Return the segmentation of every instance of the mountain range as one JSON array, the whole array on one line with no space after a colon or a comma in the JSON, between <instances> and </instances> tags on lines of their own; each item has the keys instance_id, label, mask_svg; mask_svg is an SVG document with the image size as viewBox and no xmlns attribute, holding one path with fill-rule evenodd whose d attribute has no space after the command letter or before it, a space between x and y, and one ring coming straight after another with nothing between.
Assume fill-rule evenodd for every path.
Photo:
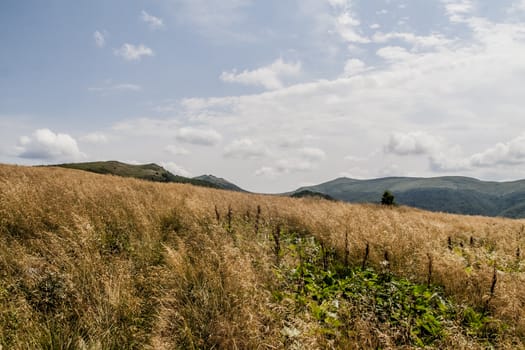
<instances>
[{"instance_id":1,"label":"mountain range","mask_svg":"<svg viewBox=\"0 0 525 350\"><path fill-rule=\"evenodd\" d=\"M327 195L337 200L355 203L379 203L383 192L388 190L395 196L395 200L398 204L410 206L432 211L474 215L497 216L516 218L525 218L525 180L506 182L489 182L467 177L449 177L424 178L394 177L366 180L361 180L346 178L340 178L314 186L303 187L293 192L309 191Z\"/></svg>"},{"instance_id":2,"label":"mountain range","mask_svg":"<svg viewBox=\"0 0 525 350\"><path fill-rule=\"evenodd\" d=\"M140 165L128 164L117 161L100 161L98 162L72 163L58 164L54 166L80 170L101 174L109 174L119 176L136 178L150 181L159 182L185 183L200 186L229 190L243 192L248 192L224 179L216 177L212 175L204 175L192 178L182 176L173 174L161 166L153 163Z\"/></svg>"},{"instance_id":3,"label":"mountain range","mask_svg":"<svg viewBox=\"0 0 525 350\"><path fill-rule=\"evenodd\" d=\"M387 190L393 193L396 203L432 211L472 215L497 216L516 218L525 218L525 180L502 182L482 181L474 178L455 176L422 178L410 177L391 177L367 180L362 180L347 178L340 178L317 185L302 187L288 193L280 194L295 197L314 197L356 203L379 203L383 193ZM191 178L173 174L157 164L131 165L116 161L105 162L72 163L55 165L62 167L88 171L98 173L137 178L152 181L182 183L241 192L248 192L238 186L224 179L210 175L203 175Z\"/></svg>"}]
</instances>

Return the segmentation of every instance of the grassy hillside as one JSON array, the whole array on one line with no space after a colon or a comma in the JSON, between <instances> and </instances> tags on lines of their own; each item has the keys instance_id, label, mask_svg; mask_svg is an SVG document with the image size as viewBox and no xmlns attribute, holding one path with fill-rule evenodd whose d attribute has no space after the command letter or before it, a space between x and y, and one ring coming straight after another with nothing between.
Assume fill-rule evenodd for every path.
<instances>
[{"instance_id":1,"label":"grassy hillside","mask_svg":"<svg viewBox=\"0 0 525 350\"><path fill-rule=\"evenodd\" d=\"M323 193L315 192L307 190L300 190L302 191L297 191L290 194L291 198L306 198L310 197L315 198L321 198L327 200L334 200L332 197Z\"/></svg>"},{"instance_id":2,"label":"grassy hillside","mask_svg":"<svg viewBox=\"0 0 525 350\"><path fill-rule=\"evenodd\" d=\"M102 161L98 162L76 163L59 164L55 166L86 171L102 174L108 174L125 177L129 177L158 182L188 183L199 186L218 188L222 188L222 187L212 182L196 178L189 178L173 174L162 167L156 164L133 165L115 161Z\"/></svg>"},{"instance_id":3,"label":"grassy hillside","mask_svg":"<svg viewBox=\"0 0 525 350\"><path fill-rule=\"evenodd\" d=\"M398 203L428 210L462 214L494 216L502 216L516 218L525 218L525 180L510 182L487 182L465 177L408 178L400 177L393 177L370 180L360 180L341 178L318 185L298 189L296 192L307 190L326 194L336 199L354 203L378 203L384 190L390 190L395 196Z\"/></svg>"},{"instance_id":4,"label":"grassy hillside","mask_svg":"<svg viewBox=\"0 0 525 350\"><path fill-rule=\"evenodd\" d=\"M525 267L521 252L525 243L525 221L432 213L404 207L389 208L373 205L356 205L313 198L295 198L255 195L184 185L106 176L60 168L44 167L35 168L0 165L0 345L7 349L315 349L393 348L482 349L493 347L512 349L525 347Z\"/></svg>"},{"instance_id":5,"label":"grassy hillside","mask_svg":"<svg viewBox=\"0 0 525 350\"><path fill-rule=\"evenodd\" d=\"M222 178L217 177L212 175L202 175L200 176L192 178L195 180L205 181L205 182L213 184L218 188L222 189L235 191L240 192L248 192L243 189L232 183Z\"/></svg>"}]
</instances>

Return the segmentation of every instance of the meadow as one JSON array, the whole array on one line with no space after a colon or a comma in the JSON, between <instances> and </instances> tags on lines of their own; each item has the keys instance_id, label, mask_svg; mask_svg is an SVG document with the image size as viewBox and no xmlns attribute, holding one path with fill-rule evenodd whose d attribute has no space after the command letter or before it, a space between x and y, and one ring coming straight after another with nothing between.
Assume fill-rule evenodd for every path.
<instances>
[{"instance_id":1,"label":"meadow","mask_svg":"<svg viewBox=\"0 0 525 350\"><path fill-rule=\"evenodd\" d=\"M525 267L522 250L525 245L525 220L433 213L406 207L355 205L313 198L295 198L239 193L189 185L157 183L59 168L40 168L0 165L0 345L6 349L395 349L424 348L448 349L525 348Z\"/></svg>"}]
</instances>

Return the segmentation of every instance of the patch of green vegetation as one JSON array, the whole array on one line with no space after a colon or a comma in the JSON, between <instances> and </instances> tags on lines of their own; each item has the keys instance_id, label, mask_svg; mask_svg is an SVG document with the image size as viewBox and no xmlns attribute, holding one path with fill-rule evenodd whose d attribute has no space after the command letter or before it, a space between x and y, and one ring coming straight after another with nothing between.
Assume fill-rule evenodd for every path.
<instances>
[{"instance_id":1,"label":"patch of green vegetation","mask_svg":"<svg viewBox=\"0 0 525 350\"><path fill-rule=\"evenodd\" d=\"M505 329L505 325L493 318L484 310L477 310L471 307L467 307L461 312L462 325L466 328L469 335L484 339L489 342L493 342L497 341L498 334Z\"/></svg>"},{"instance_id":2,"label":"patch of green vegetation","mask_svg":"<svg viewBox=\"0 0 525 350\"><path fill-rule=\"evenodd\" d=\"M293 254L299 262L296 266L280 265L279 275L282 281L281 290L273 292L274 301L293 300L296 313L306 313L318 321L320 332L328 339L342 338L356 317L363 317L374 322L379 327L383 327L399 335L396 339L397 345L434 346L446 338L449 327L462 327L464 333L489 344L493 344L502 328L497 326L486 310L477 311L472 308L459 305L448 299L440 286L419 284L394 275L389 270L388 261L384 261L380 271L370 268L344 266L333 251L325 251L322 244L314 238L306 238L292 234L281 239L286 243L287 254Z\"/></svg>"}]
</instances>

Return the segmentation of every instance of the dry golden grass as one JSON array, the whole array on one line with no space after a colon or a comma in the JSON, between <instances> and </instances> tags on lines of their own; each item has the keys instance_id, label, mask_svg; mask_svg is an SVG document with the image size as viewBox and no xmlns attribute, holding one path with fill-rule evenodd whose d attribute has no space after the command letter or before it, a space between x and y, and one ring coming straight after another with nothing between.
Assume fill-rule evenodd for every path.
<instances>
[{"instance_id":1,"label":"dry golden grass","mask_svg":"<svg viewBox=\"0 0 525 350\"><path fill-rule=\"evenodd\" d=\"M432 263L431 283L444 287L444 294L457 305L487 310L497 336L492 345L502 348L523 348L525 343L525 265L517 249L523 249L525 241L524 221L431 213L404 207L388 208L372 205L354 205L320 200L244 194L175 184L160 184L56 168L34 168L0 165L0 345L10 349L44 348L51 349L185 349L378 348L412 347L410 343L400 346L392 330L365 315L357 304L344 305L355 314L343 331L327 338L319 330L319 322L306 312L294 312L298 307L291 299L277 301L272 294L283 282L276 277L277 264L291 266L297 259L284 255L276 259L272 234L278 225L288 230L315 236L324 246L334 248L340 258L347 248L349 265L361 266L367 242L371 251L366 265L379 270L387 252L392 274L417 283L427 284L430 256ZM457 349L485 348L486 344L456 324L449 325L443 338L435 347ZM226 216L231 205L233 216L230 230ZM256 218L257 205L261 208L260 218ZM497 280L492 291L495 266ZM217 222L215 207L221 216Z\"/></svg>"}]
</instances>

